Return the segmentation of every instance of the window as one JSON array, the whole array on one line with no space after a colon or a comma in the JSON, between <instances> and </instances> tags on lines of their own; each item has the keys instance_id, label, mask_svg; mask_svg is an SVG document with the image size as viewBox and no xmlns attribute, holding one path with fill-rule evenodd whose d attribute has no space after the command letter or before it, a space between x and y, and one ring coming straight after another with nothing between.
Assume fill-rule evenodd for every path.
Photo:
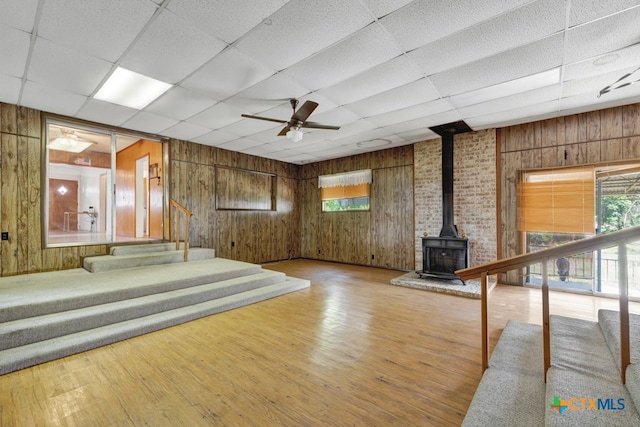
<instances>
[{"instance_id":1,"label":"window","mask_svg":"<svg viewBox=\"0 0 640 427\"><path fill-rule=\"evenodd\" d=\"M321 190L322 208L323 212L370 210L371 169L358 171L329 175L324 175L319 177L319 186Z\"/></svg>"}]
</instances>

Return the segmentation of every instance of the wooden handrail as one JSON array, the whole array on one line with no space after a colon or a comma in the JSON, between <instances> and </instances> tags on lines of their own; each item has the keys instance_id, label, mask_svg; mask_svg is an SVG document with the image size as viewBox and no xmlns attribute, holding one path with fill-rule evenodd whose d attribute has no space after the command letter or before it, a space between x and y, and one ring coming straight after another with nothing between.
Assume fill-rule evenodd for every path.
<instances>
[{"instance_id":1,"label":"wooden handrail","mask_svg":"<svg viewBox=\"0 0 640 427\"><path fill-rule=\"evenodd\" d=\"M619 303L621 352L620 357L622 383L626 381L626 370L630 362L629 325L628 292L628 276L627 267L626 244L640 239L640 226L638 226L569 243L543 250L507 258L489 263L455 271L462 281L479 278L481 282L482 338L482 363L483 371L489 367L488 312L488 287L487 280L488 276L526 267L533 264L542 263L542 289L544 372L545 380L547 372L551 364L550 345L550 326L549 295L547 261L551 259L555 259L615 246L618 245L619 273Z\"/></svg>"},{"instance_id":2,"label":"wooden handrail","mask_svg":"<svg viewBox=\"0 0 640 427\"><path fill-rule=\"evenodd\" d=\"M174 199L170 199L170 221L172 229L176 243L176 250L180 249L179 248L179 241L178 228L175 222L180 217L180 213L178 211L184 213L185 220L184 225L184 262L188 262L188 242L189 218L194 214L181 204ZM170 234L170 242L171 240L171 232Z\"/></svg>"}]
</instances>

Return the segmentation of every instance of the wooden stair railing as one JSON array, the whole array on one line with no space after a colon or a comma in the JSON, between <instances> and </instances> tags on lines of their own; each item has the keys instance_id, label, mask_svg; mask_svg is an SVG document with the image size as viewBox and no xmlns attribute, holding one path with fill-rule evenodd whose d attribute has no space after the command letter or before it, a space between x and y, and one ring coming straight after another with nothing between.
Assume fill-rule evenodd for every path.
<instances>
[{"instance_id":1,"label":"wooden stair railing","mask_svg":"<svg viewBox=\"0 0 640 427\"><path fill-rule=\"evenodd\" d=\"M620 362L622 383L625 383L626 370L630 362L629 327L627 252L626 247L627 243L640 240L640 226L614 232L597 236L539 251L516 256L477 266L456 271L457 275L464 281L471 279L480 278L481 282L482 338L482 367L484 372L489 366L488 301L488 276L526 267L533 264L542 263L542 290L544 371L545 383L548 369L551 367L549 294L547 260L560 258L610 247L618 245L618 263L620 333L621 347Z\"/></svg>"},{"instance_id":2,"label":"wooden stair railing","mask_svg":"<svg viewBox=\"0 0 640 427\"><path fill-rule=\"evenodd\" d=\"M171 230L173 232L174 238L176 242L176 250L180 249L179 248L179 237L178 228L176 223L180 218L180 214L183 213L185 218L184 223L184 262L188 262L188 246L189 248L188 240L189 236L188 232L189 228L189 218L194 214L181 204L174 199L170 199L170 216ZM171 231L170 233L170 241L172 241L171 238Z\"/></svg>"}]
</instances>

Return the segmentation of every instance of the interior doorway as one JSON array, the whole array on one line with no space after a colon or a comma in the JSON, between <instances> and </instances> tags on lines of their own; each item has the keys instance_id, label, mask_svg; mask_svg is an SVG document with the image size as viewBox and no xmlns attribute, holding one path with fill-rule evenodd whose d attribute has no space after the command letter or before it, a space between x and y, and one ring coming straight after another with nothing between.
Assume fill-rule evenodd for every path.
<instances>
[{"instance_id":1,"label":"interior doorway","mask_svg":"<svg viewBox=\"0 0 640 427\"><path fill-rule=\"evenodd\" d=\"M149 222L148 210L149 200L149 155L146 155L136 160L136 199L135 204L136 220L135 237L139 238L148 236Z\"/></svg>"},{"instance_id":2,"label":"interior doorway","mask_svg":"<svg viewBox=\"0 0 640 427\"><path fill-rule=\"evenodd\" d=\"M74 180L60 179L51 178L49 181L49 199L50 203L49 210L49 230L59 232L78 231L78 181Z\"/></svg>"}]
</instances>

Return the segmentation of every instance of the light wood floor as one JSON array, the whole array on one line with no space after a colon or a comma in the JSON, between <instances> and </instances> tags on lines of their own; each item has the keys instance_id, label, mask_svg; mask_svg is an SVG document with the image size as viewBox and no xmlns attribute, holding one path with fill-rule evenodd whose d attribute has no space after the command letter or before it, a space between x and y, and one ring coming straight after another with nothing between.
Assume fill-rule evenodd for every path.
<instances>
[{"instance_id":1,"label":"light wood floor","mask_svg":"<svg viewBox=\"0 0 640 427\"><path fill-rule=\"evenodd\" d=\"M297 260L264 266L292 276L311 279L311 288L23 370L0 376L0 426L437 426L460 425L481 376L479 301L460 297L389 285L389 280L402 272L305 260ZM492 295L491 339L494 344L508 318L540 324L539 291L499 285ZM564 293L552 293L552 313L595 320L598 308L616 308L617 301ZM640 304L633 303L630 311L640 313Z\"/></svg>"}]
</instances>

